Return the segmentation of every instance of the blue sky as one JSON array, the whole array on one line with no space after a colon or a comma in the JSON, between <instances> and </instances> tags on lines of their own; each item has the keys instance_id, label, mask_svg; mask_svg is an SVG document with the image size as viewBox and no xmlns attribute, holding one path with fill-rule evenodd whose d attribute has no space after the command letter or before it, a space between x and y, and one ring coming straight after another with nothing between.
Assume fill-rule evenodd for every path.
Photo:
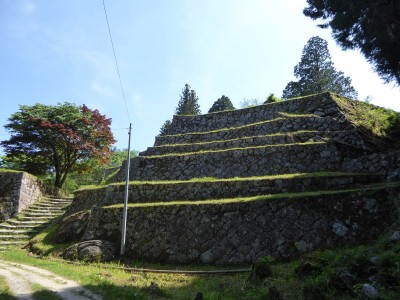
<instances>
[{"instance_id":1,"label":"blue sky","mask_svg":"<svg viewBox=\"0 0 400 300\"><path fill-rule=\"evenodd\" d=\"M351 77L361 100L371 95L374 104L400 111L400 88L392 85L384 85L363 57L357 51L343 52L330 37L330 31L317 28L317 22L303 16L302 10L307 4L302 0L269 1L265 0L146 0L105 0L126 99L129 117L123 100L106 23L102 0L0 0L0 140L9 138L3 127L10 115L18 110L20 105L31 105L38 103L53 105L64 102L86 104L89 108L96 109L113 120L112 127L119 148L127 148L127 128L131 120L133 126L132 147L141 151L153 145L154 139L165 120L171 119L183 87L187 82L196 91L202 111L206 113L216 99L224 95L228 96L237 108L244 98L264 100L271 92L281 97L283 88L293 79L293 68L300 60L302 49L310 37L317 35L327 40L335 67Z\"/></svg>"}]
</instances>

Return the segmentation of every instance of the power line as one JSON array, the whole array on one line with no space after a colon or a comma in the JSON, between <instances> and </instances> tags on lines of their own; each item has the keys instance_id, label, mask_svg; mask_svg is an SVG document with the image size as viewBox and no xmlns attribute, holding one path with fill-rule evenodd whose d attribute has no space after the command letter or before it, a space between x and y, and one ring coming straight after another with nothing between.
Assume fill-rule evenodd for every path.
<instances>
[{"instance_id":1,"label":"power line","mask_svg":"<svg viewBox=\"0 0 400 300\"><path fill-rule=\"evenodd\" d=\"M113 41L110 27L106 9L105 2L104 0L103 1L103 5L106 19L107 23L108 30L113 52L116 66L120 84L121 89L123 98L125 105L125 107L129 121L130 123L131 121L130 116L127 104L122 82L118 64L117 58L115 50Z\"/></svg>"}]
</instances>

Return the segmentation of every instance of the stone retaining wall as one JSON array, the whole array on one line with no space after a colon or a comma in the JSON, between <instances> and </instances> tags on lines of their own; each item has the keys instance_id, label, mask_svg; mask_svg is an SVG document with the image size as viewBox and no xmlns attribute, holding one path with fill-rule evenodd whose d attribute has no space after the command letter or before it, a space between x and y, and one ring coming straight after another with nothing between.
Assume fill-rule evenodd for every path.
<instances>
[{"instance_id":1,"label":"stone retaining wall","mask_svg":"<svg viewBox=\"0 0 400 300\"><path fill-rule=\"evenodd\" d=\"M25 172L0 172L0 222L9 219L12 215L21 211L27 208L46 194L46 188L44 184L35 177Z\"/></svg>"},{"instance_id":2,"label":"stone retaining wall","mask_svg":"<svg viewBox=\"0 0 400 300\"><path fill-rule=\"evenodd\" d=\"M303 252L315 249L328 248L370 242L377 237L398 218L394 201L400 191L396 188L364 191L331 195L241 203L213 205L176 205L166 206L132 207L128 211L126 255L138 259L158 262L183 263L236 264L250 263L260 256L271 255L278 257L293 257ZM122 209L94 207L90 221L83 240L94 239L102 239L115 241L117 247L120 240L120 229Z\"/></svg>"},{"instance_id":3,"label":"stone retaining wall","mask_svg":"<svg viewBox=\"0 0 400 300\"><path fill-rule=\"evenodd\" d=\"M314 177L300 176L292 178L266 179L258 179L196 182L166 183L154 183L132 184L129 187L129 194L128 199L129 203L167 202L172 201L186 201L229 198L246 197L279 193L292 193L308 191L329 190L344 189L358 186L360 184L366 184L381 181L377 176L365 175L350 175L332 176L318 176ZM92 205L102 206L123 203L125 189L125 185L109 185L109 186L97 189L79 190L75 192L75 199L74 203L68 211L68 215L80 211L90 209ZM91 203L83 208L83 203Z\"/></svg>"},{"instance_id":4,"label":"stone retaining wall","mask_svg":"<svg viewBox=\"0 0 400 300\"><path fill-rule=\"evenodd\" d=\"M154 146L190 143L201 143L215 141L222 141L244 137L282 133L305 130L334 131L351 130L355 127L350 123L346 121L339 122L339 121L331 117L305 116L297 116L295 117L282 117L268 121L260 120L253 120L253 123L242 127L233 127L225 130L206 132L199 131L194 133L188 133L180 135L169 135L156 137Z\"/></svg>"},{"instance_id":5,"label":"stone retaining wall","mask_svg":"<svg viewBox=\"0 0 400 300\"><path fill-rule=\"evenodd\" d=\"M314 142L316 143L290 144L275 146L268 146L255 148L233 149L217 152L212 152L194 153L189 155L150 157L137 157L131 161L130 180L185 180L193 178L208 177L225 178L255 176L259 176L273 174L282 174L302 172L312 172L326 170L337 170L340 166L346 151L348 155L352 155L353 151L347 151L345 145L342 146L332 142ZM126 164L119 171L114 179L115 182L124 182Z\"/></svg>"},{"instance_id":6,"label":"stone retaining wall","mask_svg":"<svg viewBox=\"0 0 400 300\"><path fill-rule=\"evenodd\" d=\"M300 131L274 135L254 136L234 139L223 141L216 141L200 143L182 144L151 147L140 153L140 156L145 156L162 155L174 153L188 153L219 149L241 148L276 144L275 145L291 143L301 143L309 141L318 141L330 139L351 145L364 151L372 151L370 146L366 144L362 138L356 130L348 130L346 131Z\"/></svg>"},{"instance_id":7,"label":"stone retaining wall","mask_svg":"<svg viewBox=\"0 0 400 300\"><path fill-rule=\"evenodd\" d=\"M282 112L300 114L316 114L322 116L327 116L340 117L340 112L339 107L333 99L330 93L323 94L285 101L278 103L269 104L243 109L213 113L197 116L174 116L168 134L178 134L201 131L209 131L224 128L228 128L240 126L256 122L262 120L271 120L280 116L279 113Z\"/></svg>"}]
</instances>

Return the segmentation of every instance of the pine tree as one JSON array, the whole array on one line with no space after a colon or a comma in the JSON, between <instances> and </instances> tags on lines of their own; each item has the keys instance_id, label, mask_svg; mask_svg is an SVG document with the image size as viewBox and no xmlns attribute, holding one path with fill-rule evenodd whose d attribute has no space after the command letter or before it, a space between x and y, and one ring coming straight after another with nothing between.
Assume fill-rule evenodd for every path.
<instances>
[{"instance_id":1,"label":"pine tree","mask_svg":"<svg viewBox=\"0 0 400 300\"><path fill-rule=\"evenodd\" d=\"M329 27L332 29L332 36L343 49L359 49L366 58L374 67L379 76L387 82L394 81L400 86L400 1L396 0L388 0L384 1L370 0L307 0L309 7L305 8L303 13L314 20L321 19L326 22L318 27L326 28Z\"/></svg>"},{"instance_id":2,"label":"pine tree","mask_svg":"<svg viewBox=\"0 0 400 300\"><path fill-rule=\"evenodd\" d=\"M294 97L303 96L329 91L351 98L356 99L357 95L356 91L351 85L351 80L349 77L345 77L343 72L336 70L333 65L326 41L317 36L311 38L307 43L303 49L302 56L299 64L294 67L294 75L300 80L289 82L283 92L282 98L286 99Z\"/></svg>"},{"instance_id":3,"label":"pine tree","mask_svg":"<svg viewBox=\"0 0 400 300\"><path fill-rule=\"evenodd\" d=\"M180 97L180 100L176 109L175 114L178 115L197 115L201 114L200 105L199 107L198 100L198 96L197 96L195 91L191 89L190 85L186 84L185 85L185 86Z\"/></svg>"},{"instance_id":4,"label":"pine tree","mask_svg":"<svg viewBox=\"0 0 400 300\"><path fill-rule=\"evenodd\" d=\"M209 113L221 111L230 110L234 110L235 108L230 100L227 96L222 95L221 98L220 98L214 102L212 106L208 112Z\"/></svg>"}]
</instances>

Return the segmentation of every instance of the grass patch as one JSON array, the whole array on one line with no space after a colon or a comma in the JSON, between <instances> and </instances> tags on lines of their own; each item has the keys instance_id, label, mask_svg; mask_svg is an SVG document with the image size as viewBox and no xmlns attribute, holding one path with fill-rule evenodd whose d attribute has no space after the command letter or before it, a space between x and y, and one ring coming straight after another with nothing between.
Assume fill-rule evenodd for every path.
<instances>
[{"instance_id":1,"label":"grass patch","mask_svg":"<svg viewBox=\"0 0 400 300\"><path fill-rule=\"evenodd\" d=\"M252 150L265 148L284 147L298 146L317 145L326 144L327 139L323 141L313 142L291 143L285 144L281 144L267 145L248 147L238 147L226 149L214 150L204 150L196 152L176 153L171 153L159 155L153 155L140 157L140 158L145 159L150 159L168 157L177 157L184 156L199 155L213 153L218 153L235 151Z\"/></svg>"},{"instance_id":2,"label":"grass patch","mask_svg":"<svg viewBox=\"0 0 400 300\"><path fill-rule=\"evenodd\" d=\"M270 261L271 276L265 279L255 283L249 280L249 273L230 275L197 275L163 274L124 271L119 269L122 265L117 262L74 265L63 261L50 259L36 259L28 256L20 250L0 253L0 259L22 263L46 269L59 275L78 282L84 286L102 295L104 299L175 299L179 300L194 299L197 293L201 292L205 299L241 299L245 300L278 299L272 297L272 290L280 295L282 299L361 299L361 293L362 285L366 283L373 285L378 289L380 299L400 299L400 240L391 240L387 236L369 245L339 248L311 252L303 255L299 258L288 262L275 260ZM140 264L152 268L156 267L167 269L162 265ZM183 268L175 265L168 268ZM210 269L219 269L209 265Z\"/></svg>"},{"instance_id":3,"label":"grass patch","mask_svg":"<svg viewBox=\"0 0 400 300\"><path fill-rule=\"evenodd\" d=\"M43 287L38 284L32 284L32 288L34 293L32 295L34 299L47 300L62 300L62 298L60 297L55 293L54 292Z\"/></svg>"},{"instance_id":4,"label":"grass patch","mask_svg":"<svg viewBox=\"0 0 400 300\"><path fill-rule=\"evenodd\" d=\"M294 173L286 174L270 175L260 176L242 177L224 178L206 177L194 178L187 180L170 180L148 181L130 181L129 184L132 185L154 185L177 184L195 183L212 182L228 182L239 181L262 180L274 180L281 179L304 178L327 177L352 176L366 176L370 174L358 173L334 172L315 172L313 173ZM78 191L106 188L106 186L92 185L94 186L86 186L77 190ZM126 182L110 183L109 186L124 186Z\"/></svg>"},{"instance_id":5,"label":"grass patch","mask_svg":"<svg viewBox=\"0 0 400 300\"><path fill-rule=\"evenodd\" d=\"M53 241L53 238L58 227L58 223L56 223L44 229L35 236L29 241L29 245L32 251L33 252L39 255L47 255L51 253L56 254L67 248L71 244L58 244Z\"/></svg>"},{"instance_id":6,"label":"grass patch","mask_svg":"<svg viewBox=\"0 0 400 300\"><path fill-rule=\"evenodd\" d=\"M131 203L127 206L131 208L148 207L166 206L185 205L215 205L239 203L251 202L260 201L271 201L283 199L287 200L292 199L308 197L322 196L327 195L339 195L345 193L370 190L381 190L379 189L394 187L399 186L400 182L391 182L389 183L374 184L372 185L366 185L361 188L356 188L352 189L320 191L315 191L296 193L283 193L250 197L231 198L225 199L214 199L194 201L183 201L185 200L178 201L164 202L142 203ZM124 204L114 204L116 205L105 206L102 208L109 209L122 209Z\"/></svg>"},{"instance_id":7,"label":"grass patch","mask_svg":"<svg viewBox=\"0 0 400 300\"><path fill-rule=\"evenodd\" d=\"M16 296L15 298L11 293L10 288L9 290L8 284L5 278L1 276L0 277L0 299L5 300L16 300Z\"/></svg>"},{"instance_id":8,"label":"grass patch","mask_svg":"<svg viewBox=\"0 0 400 300\"><path fill-rule=\"evenodd\" d=\"M331 94L333 98L349 119L355 126L360 127L378 137L388 137L396 132L398 135L400 128L400 113L393 111L393 110L375 106L365 102L359 101L351 101L334 94Z\"/></svg>"},{"instance_id":9,"label":"grass patch","mask_svg":"<svg viewBox=\"0 0 400 300\"><path fill-rule=\"evenodd\" d=\"M319 131L313 130L299 130L301 131L283 133L281 132L272 134L257 136L249 136L232 139L225 140L221 140L206 142L189 143L175 144L167 144L163 145L155 146L152 148L173 147L185 146L198 145L205 145L221 143L230 142L241 140L249 139L262 138L274 137L278 136L295 135L305 133L316 133Z\"/></svg>"},{"instance_id":10,"label":"grass patch","mask_svg":"<svg viewBox=\"0 0 400 300\"><path fill-rule=\"evenodd\" d=\"M315 117L314 115L306 114L286 114L284 118L280 117L269 120L257 122L240 126L227 128L223 128L209 131L201 132L192 132L180 134L168 135L163 135L163 137L173 136L175 137L179 136L194 135L199 135L216 133L225 131L229 131L242 129L261 125L279 121L284 120L288 118L310 118L310 116Z\"/></svg>"},{"instance_id":11,"label":"grass patch","mask_svg":"<svg viewBox=\"0 0 400 300\"><path fill-rule=\"evenodd\" d=\"M24 171L22 171L14 170L10 169L0 168L0 173L20 173Z\"/></svg>"}]
</instances>

